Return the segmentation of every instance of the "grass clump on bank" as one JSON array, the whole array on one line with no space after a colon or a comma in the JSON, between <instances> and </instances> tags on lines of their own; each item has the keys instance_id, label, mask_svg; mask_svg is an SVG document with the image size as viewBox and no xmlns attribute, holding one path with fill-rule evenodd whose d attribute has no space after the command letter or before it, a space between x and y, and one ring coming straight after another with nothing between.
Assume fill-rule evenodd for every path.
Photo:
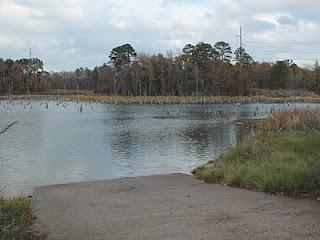
<instances>
[{"instance_id":1,"label":"grass clump on bank","mask_svg":"<svg viewBox=\"0 0 320 240\"><path fill-rule=\"evenodd\" d=\"M232 186L240 187L278 194L284 194L297 197L309 197L320 198L320 111L316 110L292 110L279 113L274 116L263 121L256 131L255 136L232 149L217 160L210 162L206 165L195 170L195 173L198 178L210 183L225 183Z\"/></svg>"},{"instance_id":2,"label":"grass clump on bank","mask_svg":"<svg viewBox=\"0 0 320 240\"><path fill-rule=\"evenodd\" d=\"M31 201L26 198L22 197L8 200L0 198L0 240L19 239L25 239L29 238L27 230L32 220Z\"/></svg>"}]
</instances>

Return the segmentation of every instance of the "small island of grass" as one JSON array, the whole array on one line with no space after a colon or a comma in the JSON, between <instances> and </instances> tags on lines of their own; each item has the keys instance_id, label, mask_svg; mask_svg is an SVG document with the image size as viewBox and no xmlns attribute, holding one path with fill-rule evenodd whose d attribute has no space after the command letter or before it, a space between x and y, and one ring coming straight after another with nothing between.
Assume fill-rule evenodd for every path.
<instances>
[{"instance_id":1,"label":"small island of grass","mask_svg":"<svg viewBox=\"0 0 320 240\"><path fill-rule=\"evenodd\" d=\"M279 113L263 121L256 130L256 134L252 137L229 151L218 159L196 169L194 173L198 178L210 183L223 183L232 186L273 193L276 194L283 194L296 197L303 197L320 198L320 111L316 110L291 110Z\"/></svg>"}]
</instances>

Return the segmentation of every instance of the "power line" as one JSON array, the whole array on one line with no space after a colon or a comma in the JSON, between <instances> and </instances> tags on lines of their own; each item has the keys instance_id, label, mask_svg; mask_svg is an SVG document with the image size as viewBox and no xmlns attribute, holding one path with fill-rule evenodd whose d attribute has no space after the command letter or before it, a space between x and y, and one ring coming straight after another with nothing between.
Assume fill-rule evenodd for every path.
<instances>
[{"instance_id":1,"label":"power line","mask_svg":"<svg viewBox=\"0 0 320 240\"><path fill-rule=\"evenodd\" d=\"M278 54L282 53L297 54L316 54L320 55L320 52L306 51L289 51L273 50L262 50L256 49L258 50L252 50L253 52L268 53L280 53Z\"/></svg>"},{"instance_id":2,"label":"power line","mask_svg":"<svg viewBox=\"0 0 320 240\"><path fill-rule=\"evenodd\" d=\"M320 42L312 41L285 41L273 42L253 41L246 41L245 43L252 46L247 48L251 48L253 53L258 53L257 55L255 54L255 59L267 59L270 61L276 61L280 60L289 59L295 61L316 61L317 57L311 58L302 58L296 55L302 55L302 54L311 56L314 55L320 55L320 53L318 49L314 51L306 51L302 50L298 51L291 50L279 50L279 48L283 48L285 44L286 45L297 48L306 45L320 45ZM262 45L263 45L267 47L267 48L261 49ZM284 57L277 57L277 55L284 55ZM268 46L269 48L272 47L276 49L268 49ZM276 55L276 57L273 57L269 55ZM266 53L267 56L263 56L264 54L262 53ZM258 49L253 49L256 48ZM256 56L259 55L261 56Z\"/></svg>"},{"instance_id":3,"label":"power line","mask_svg":"<svg viewBox=\"0 0 320 240\"><path fill-rule=\"evenodd\" d=\"M282 44L289 45L320 45L320 42L306 42L308 41L302 42L267 42L251 41L246 41L246 43L251 44L255 44L272 45L284 45Z\"/></svg>"},{"instance_id":4,"label":"power line","mask_svg":"<svg viewBox=\"0 0 320 240\"><path fill-rule=\"evenodd\" d=\"M261 59L276 60L286 60L290 59L288 60L301 61L316 61L317 58L295 58L287 57L277 58L273 58L262 56L258 56L260 57L254 57L257 59Z\"/></svg>"}]
</instances>

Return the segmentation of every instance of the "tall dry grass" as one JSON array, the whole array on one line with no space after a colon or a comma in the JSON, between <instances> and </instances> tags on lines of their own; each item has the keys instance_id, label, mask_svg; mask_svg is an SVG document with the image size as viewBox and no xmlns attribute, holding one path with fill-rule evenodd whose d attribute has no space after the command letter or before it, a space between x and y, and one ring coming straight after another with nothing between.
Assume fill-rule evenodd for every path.
<instances>
[{"instance_id":1,"label":"tall dry grass","mask_svg":"<svg viewBox=\"0 0 320 240\"><path fill-rule=\"evenodd\" d=\"M69 100L74 101L90 101L103 102L113 104L204 104L237 103L287 103L291 102L316 103L320 103L320 96L304 97L279 97L257 96L116 96L94 95L90 96L86 95L75 95L73 96L69 96Z\"/></svg>"},{"instance_id":2,"label":"tall dry grass","mask_svg":"<svg viewBox=\"0 0 320 240\"><path fill-rule=\"evenodd\" d=\"M270 117L263 121L258 129L258 133L267 133L275 131L292 130L311 130L313 129L320 130L320 110L315 109L313 110L304 110L298 109L300 110L288 110L277 113L271 117Z\"/></svg>"},{"instance_id":3,"label":"tall dry grass","mask_svg":"<svg viewBox=\"0 0 320 240\"><path fill-rule=\"evenodd\" d=\"M266 96L262 95L254 96L117 96L97 95L93 95L89 93L78 95L69 94L65 95L64 94L58 95L49 93L49 94L26 95L22 95L0 96L0 100L5 100L9 99L14 100L59 100L63 99L73 101L96 102L102 102L112 104L205 104L238 103L308 103L320 103L320 96L303 96L281 97Z\"/></svg>"}]
</instances>

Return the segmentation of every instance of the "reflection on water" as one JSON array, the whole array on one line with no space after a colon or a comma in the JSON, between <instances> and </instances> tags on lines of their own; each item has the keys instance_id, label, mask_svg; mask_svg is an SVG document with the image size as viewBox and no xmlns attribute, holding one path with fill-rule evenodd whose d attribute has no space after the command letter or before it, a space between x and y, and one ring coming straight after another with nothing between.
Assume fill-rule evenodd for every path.
<instances>
[{"instance_id":1,"label":"reflection on water","mask_svg":"<svg viewBox=\"0 0 320 240\"><path fill-rule=\"evenodd\" d=\"M262 118L268 116L271 112L286 108L297 108L316 107L320 105L292 104L288 105L282 104L273 105L259 104L253 104L239 105L235 104L215 105L112 105L93 103L54 102L36 101L32 102L10 101L0 101L0 131L14 121L20 121L16 125L0 137L0 187L1 195L7 196L11 195L32 193L34 186L70 182L117 178L122 177L169 173L176 172L189 172L197 166L217 157L237 142L237 128L235 123L238 118Z\"/></svg>"}]
</instances>

